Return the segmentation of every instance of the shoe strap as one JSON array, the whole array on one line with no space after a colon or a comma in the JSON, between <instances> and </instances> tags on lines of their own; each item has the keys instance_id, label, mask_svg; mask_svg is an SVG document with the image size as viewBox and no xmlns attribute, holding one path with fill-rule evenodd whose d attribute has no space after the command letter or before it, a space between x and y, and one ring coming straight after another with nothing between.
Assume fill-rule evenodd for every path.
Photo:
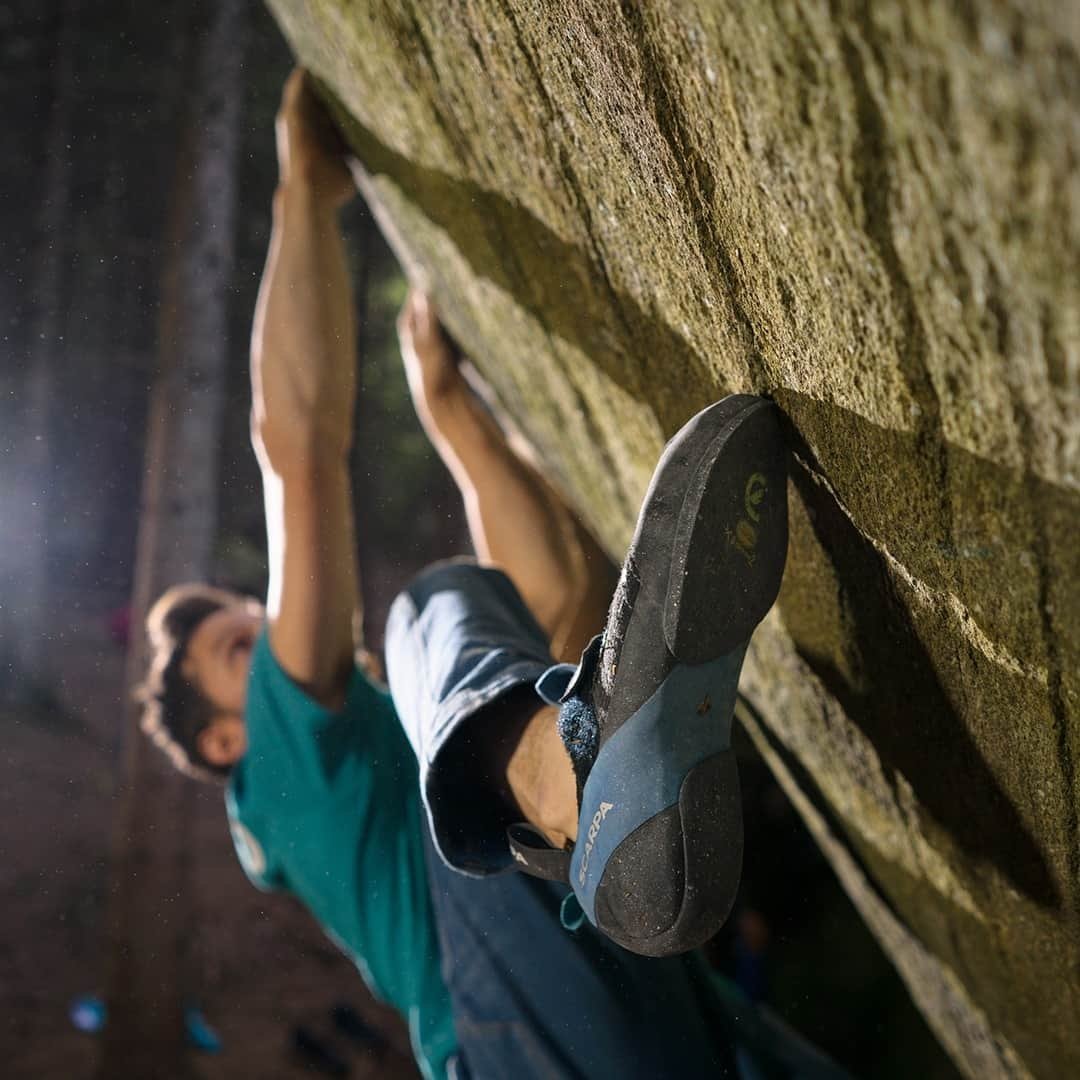
<instances>
[{"instance_id":1,"label":"shoe strap","mask_svg":"<svg viewBox=\"0 0 1080 1080\"><path fill-rule=\"evenodd\" d=\"M508 843L517 869L543 879L568 884L571 852L552 848L544 836L532 825L523 823L510 826L507 830Z\"/></svg>"}]
</instances>

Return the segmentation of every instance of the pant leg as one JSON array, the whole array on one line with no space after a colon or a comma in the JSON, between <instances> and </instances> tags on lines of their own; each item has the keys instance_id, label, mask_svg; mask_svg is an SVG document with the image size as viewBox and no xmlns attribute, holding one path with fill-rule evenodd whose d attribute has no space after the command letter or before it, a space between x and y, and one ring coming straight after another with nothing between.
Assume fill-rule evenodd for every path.
<instances>
[{"instance_id":1,"label":"pant leg","mask_svg":"<svg viewBox=\"0 0 1080 1080\"><path fill-rule=\"evenodd\" d=\"M716 1026L694 955L657 960L629 954L587 924L572 934L561 926L560 907L567 888L516 873L479 880L452 871L428 844L428 866L445 979L451 995L460 1047L460 1074L472 1080L656 1080L667 1077L691 1080L739 1076L725 1032Z\"/></svg>"},{"instance_id":2,"label":"pant leg","mask_svg":"<svg viewBox=\"0 0 1080 1080\"><path fill-rule=\"evenodd\" d=\"M490 787L474 762L460 754L467 722L484 714L489 721L500 718L489 706L516 693L528 693L537 679L552 663L546 637L507 576L497 570L458 560L434 565L414 579L395 600L389 613L386 636L386 662L388 681L398 715L419 761L421 791L435 845L441 857L459 872L476 876L507 870L512 863L504 832L507 822L496 812Z\"/></svg>"}]
</instances>

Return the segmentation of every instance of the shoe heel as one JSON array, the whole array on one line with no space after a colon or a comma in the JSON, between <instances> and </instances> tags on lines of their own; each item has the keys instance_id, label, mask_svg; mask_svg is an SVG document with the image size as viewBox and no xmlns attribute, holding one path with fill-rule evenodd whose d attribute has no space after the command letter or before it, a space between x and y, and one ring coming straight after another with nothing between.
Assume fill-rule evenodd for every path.
<instances>
[{"instance_id":1,"label":"shoe heel","mask_svg":"<svg viewBox=\"0 0 1080 1080\"><path fill-rule=\"evenodd\" d=\"M702 945L718 932L730 913L740 883L743 849L743 832L738 771L734 753L729 749L708 757L689 770L680 789L678 802L647 822L621 845L596 894L596 924L617 943L641 956L662 957L682 953ZM670 833L677 846L668 852L668 844L657 847L657 837ZM675 905L664 915L655 906L657 897Z\"/></svg>"}]
</instances>

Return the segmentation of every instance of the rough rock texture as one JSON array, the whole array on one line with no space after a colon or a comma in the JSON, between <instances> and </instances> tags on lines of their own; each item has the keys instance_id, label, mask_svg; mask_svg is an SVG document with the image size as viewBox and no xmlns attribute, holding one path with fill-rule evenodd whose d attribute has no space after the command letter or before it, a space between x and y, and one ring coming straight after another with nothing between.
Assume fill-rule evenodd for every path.
<instances>
[{"instance_id":1,"label":"rough rock texture","mask_svg":"<svg viewBox=\"0 0 1080 1080\"><path fill-rule=\"evenodd\" d=\"M728 391L771 393L786 412L793 455L791 554L781 601L752 647L743 687L767 723L747 722L942 1039L968 1075L1080 1076L1080 829L1078 825L1080 490L1077 462L1080 349L1080 17L1074 4L998 0L912 3L556 0L386 0L271 0L290 41L348 111L350 138L370 174L369 191L405 260L430 283L450 325L611 552L621 552L662 441L696 409Z\"/></svg>"}]
</instances>

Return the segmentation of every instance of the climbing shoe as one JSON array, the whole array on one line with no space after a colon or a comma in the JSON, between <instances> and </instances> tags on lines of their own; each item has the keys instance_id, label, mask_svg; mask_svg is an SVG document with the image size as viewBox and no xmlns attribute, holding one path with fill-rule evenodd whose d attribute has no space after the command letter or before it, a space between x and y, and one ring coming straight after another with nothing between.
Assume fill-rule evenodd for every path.
<instances>
[{"instance_id":1,"label":"climbing shoe","mask_svg":"<svg viewBox=\"0 0 1080 1080\"><path fill-rule=\"evenodd\" d=\"M559 727L578 781L579 820L577 842L570 851L553 850L531 826L513 826L508 833L512 853L521 870L568 883L584 916L606 935L633 952L654 957L675 954L701 945L723 925L734 899L741 874L743 833L738 774L730 736L739 673L752 632L771 607L779 589L787 550L786 455L775 406L765 399L738 394L710 406L690 420L667 445L654 473L622 571L603 634L591 642L578 666L557 665L536 686L542 697L560 706Z\"/></svg>"}]
</instances>

